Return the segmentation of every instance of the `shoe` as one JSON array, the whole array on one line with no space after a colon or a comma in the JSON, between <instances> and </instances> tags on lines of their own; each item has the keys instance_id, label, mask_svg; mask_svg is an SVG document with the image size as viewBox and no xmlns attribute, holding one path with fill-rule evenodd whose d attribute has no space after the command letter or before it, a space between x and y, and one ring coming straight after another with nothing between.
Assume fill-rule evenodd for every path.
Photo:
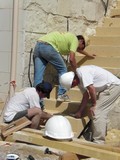
<instances>
[{"instance_id":1,"label":"shoe","mask_svg":"<svg viewBox=\"0 0 120 160\"><path fill-rule=\"evenodd\" d=\"M65 101L66 102L70 102L70 100L68 96L69 95L64 94L63 95L59 95L57 99L57 101L61 101L61 102Z\"/></svg>"}]
</instances>

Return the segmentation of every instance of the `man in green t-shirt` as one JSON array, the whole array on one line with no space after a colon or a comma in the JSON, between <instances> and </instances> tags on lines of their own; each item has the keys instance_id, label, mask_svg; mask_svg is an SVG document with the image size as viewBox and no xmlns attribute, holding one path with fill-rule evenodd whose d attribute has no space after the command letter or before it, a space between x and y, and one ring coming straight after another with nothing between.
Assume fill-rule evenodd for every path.
<instances>
[{"instance_id":1,"label":"man in green t-shirt","mask_svg":"<svg viewBox=\"0 0 120 160\"><path fill-rule=\"evenodd\" d=\"M85 37L81 35L79 35L77 36L69 32L65 32L63 33L59 32L55 31L57 32L52 32L46 35L39 39L38 40L34 50L34 86L43 81L43 78L44 72L48 63L52 64L54 66L58 73L59 77L63 74L67 72L67 68L65 63L62 57L64 55L69 55L69 61L71 65L73 71L75 72L77 67L75 56L75 53L76 51L92 58L96 57L94 56L96 55L89 55L86 51L85 53L84 49L87 45L88 41L86 41ZM60 101L69 101L69 97L65 94L67 90L60 85L59 86L57 96L57 100Z\"/></svg>"}]
</instances>

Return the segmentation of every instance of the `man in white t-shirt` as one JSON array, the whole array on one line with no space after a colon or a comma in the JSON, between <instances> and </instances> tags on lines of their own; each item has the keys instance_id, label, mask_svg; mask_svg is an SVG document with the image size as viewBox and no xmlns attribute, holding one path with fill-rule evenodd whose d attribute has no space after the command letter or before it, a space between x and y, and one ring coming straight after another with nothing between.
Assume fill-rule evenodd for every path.
<instances>
[{"instance_id":1,"label":"man in white t-shirt","mask_svg":"<svg viewBox=\"0 0 120 160\"><path fill-rule=\"evenodd\" d=\"M67 89L71 89L69 88L76 86L77 84L83 94L83 96L79 109L76 113L71 116L74 116L76 118L81 118L84 110L87 105L87 103L90 101L91 102L90 113L92 121L92 128L93 138L93 142L98 143L104 143L106 134L107 120L107 115L110 110L112 106L111 104L115 102L115 101L120 95L120 79L118 78L110 72L100 67L92 65L88 65L86 66L82 66L76 69L76 73L72 72L68 72L62 75L60 79L60 81L61 85Z\"/></svg>"},{"instance_id":2,"label":"man in white t-shirt","mask_svg":"<svg viewBox=\"0 0 120 160\"><path fill-rule=\"evenodd\" d=\"M32 87L29 87L20 92L15 93L15 94L9 101L6 105L5 110L3 117L4 118L4 122L9 123L13 121L23 117L24 116L25 116L29 119L30 119L32 123L30 127L33 128L38 129L40 124L41 120L48 120L52 115L43 111L40 104L40 101L44 99L43 98L47 97L48 98L50 97L50 93L52 89L52 85L50 83L46 82L42 82L37 85L36 88Z\"/></svg>"}]
</instances>

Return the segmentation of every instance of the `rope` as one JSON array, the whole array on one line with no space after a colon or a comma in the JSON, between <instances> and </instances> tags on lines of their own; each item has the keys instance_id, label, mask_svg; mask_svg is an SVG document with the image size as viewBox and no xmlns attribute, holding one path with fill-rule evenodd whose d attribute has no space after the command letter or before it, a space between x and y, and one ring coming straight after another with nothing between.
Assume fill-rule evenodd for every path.
<instances>
[{"instance_id":1,"label":"rope","mask_svg":"<svg viewBox=\"0 0 120 160\"><path fill-rule=\"evenodd\" d=\"M10 98L10 91L9 89L8 94L5 101L4 106L2 109L0 116L2 117L3 113L4 113L5 107L8 102ZM16 81L14 80L10 82L9 85L13 87L14 92L15 94L15 90L17 85L16 86ZM12 97L14 95L13 93Z\"/></svg>"}]
</instances>

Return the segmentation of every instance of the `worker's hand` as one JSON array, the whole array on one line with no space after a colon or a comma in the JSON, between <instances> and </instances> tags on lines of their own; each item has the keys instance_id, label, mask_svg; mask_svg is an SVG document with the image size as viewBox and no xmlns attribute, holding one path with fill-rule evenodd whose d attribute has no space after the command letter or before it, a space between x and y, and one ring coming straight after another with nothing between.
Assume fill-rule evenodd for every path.
<instances>
[{"instance_id":1,"label":"worker's hand","mask_svg":"<svg viewBox=\"0 0 120 160\"><path fill-rule=\"evenodd\" d=\"M95 54L89 54L88 57L93 59L97 56Z\"/></svg>"},{"instance_id":2,"label":"worker's hand","mask_svg":"<svg viewBox=\"0 0 120 160\"><path fill-rule=\"evenodd\" d=\"M69 114L71 116L77 119L81 118L82 116L81 112L78 112L74 114L73 113Z\"/></svg>"},{"instance_id":3,"label":"worker's hand","mask_svg":"<svg viewBox=\"0 0 120 160\"><path fill-rule=\"evenodd\" d=\"M93 118L95 115L95 108L97 107L94 106L90 108L90 114Z\"/></svg>"}]
</instances>

